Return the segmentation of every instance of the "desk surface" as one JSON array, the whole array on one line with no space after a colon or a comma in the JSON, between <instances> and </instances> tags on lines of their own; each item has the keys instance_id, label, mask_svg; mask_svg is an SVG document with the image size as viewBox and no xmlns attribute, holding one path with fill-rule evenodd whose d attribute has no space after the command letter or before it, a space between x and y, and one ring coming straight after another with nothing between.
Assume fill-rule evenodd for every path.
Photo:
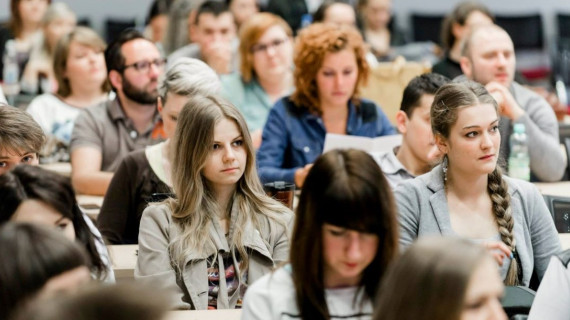
<instances>
[{"instance_id":1,"label":"desk surface","mask_svg":"<svg viewBox=\"0 0 570 320\"><path fill-rule=\"evenodd\" d=\"M542 194L545 195L559 196L570 197L570 181L561 181L563 182L540 183L534 183Z\"/></svg>"},{"instance_id":2,"label":"desk surface","mask_svg":"<svg viewBox=\"0 0 570 320\"><path fill-rule=\"evenodd\" d=\"M96 221L102 205L104 198L103 196L83 195L75 195L79 205L82 209L92 220Z\"/></svg>"},{"instance_id":3,"label":"desk surface","mask_svg":"<svg viewBox=\"0 0 570 320\"><path fill-rule=\"evenodd\" d=\"M113 269L116 278L134 278L134 269L136 264L138 252L138 245L110 245L107 246L112 264Z\"/></svg>"},{"instance_id":4,"label":"desk surface","mask_svg":"<svg viewBox=\"0 0 570 320\"><path fill-rule=\"evenodd\" d=\"M165 319L168 320L217 320L221 319L228 320L239 320L241 316L241 309L233 309L229 310L204 310L182 311L169 311Z\"/></svg>"},{"instance_id":5,"label":"desk surface","mask_svg":"<svg viewBox=\"0 0 570 320\"><path fill-rule=\"evenodd\" d=\"M56 163L42 164L39 166L42 168L51 171L55 172L63 176L70 177L71 175L71 165L70 163L60 162L54 162Z\"/></svg>"}]
</instances>

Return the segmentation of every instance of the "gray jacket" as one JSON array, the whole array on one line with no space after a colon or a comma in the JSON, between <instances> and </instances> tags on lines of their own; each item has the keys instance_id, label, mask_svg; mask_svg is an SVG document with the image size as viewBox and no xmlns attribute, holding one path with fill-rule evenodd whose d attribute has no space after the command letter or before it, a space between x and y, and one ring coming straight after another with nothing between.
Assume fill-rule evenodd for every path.
<instances>
[{"instance_id":1,"label":"gray jacket","mask_svg":"<svg viewBox=\"0 0 570 320\"><path fill-rule=\"evenodd\" d=\"M511 210L515 220L514 229L516 246L523 272L522 284L528 287L534 268L541 280L546 270L551 256L561 251L560 241L551 216L542 197L535 186L527 182L503 176L508 185L508 191L511 197ZM422 236L438 234L445 236L458 236L452 228L447 203L441 166L437 166L431 171L415 179L404 182L394 191L399 211L400 231L400 243L403 248L407 247L417 238Z\"/></svg>"},{"instance_id":2,"label":"gray jacket","mask_svg":"<svg viewBox=\"0 0 570 320\"><path fill-rule=\"evenodd\" d=\"M207 262L210 257L217 254L216 260L220 261L220 254L230 251L223 231L217 221L213 221L210 225L210 237L219 251L207 250L201 255L197 253L187 256L181 274L173 268L169 251L170 241L179 233L177 225L173 223L171 212L167 205L163 204L149 206L143 213L140 225L138 258L135 270L135 279L149 282L171 294L171 307L179 309L191 309L202 310L208 308L208 279ZM288 212L285 220L289 226L285 228L277 223L261 215L257 218L266 225L259 231L250 223L244 227L244 242L249 254L249 263L247 280L249 285L281 263L287 261L289 257L289 237L288 230L293 219L292 214ZM227 293L220 292L218 304L225 303L221 307L234 308L235 302L227 301ZM235 205L232 210L230 226L230 233L232 232L238 213ZM228 289L220 286L220 290Z\"/></svg>"},{"instance_id":3,"label":"gray jacket","mask_svg":"<svg viewBox=\"0 0 570 320\"><path fill-rule=\"evenodd\" d=\"M526 113L515 122L524 124L526 131L528 141L530 162L530 168L533 174L541 181L557 181L561 179L566 168L566 160L560 147L558 121L552 108L544 98L515 82L513 82L510 88L514 98L520 106ZM511 120L505 117L501 117L499 127L501 135L500 155L507 161L509 154L509 138L512 132L513 125Z\"/></svg>"}]
</instances>

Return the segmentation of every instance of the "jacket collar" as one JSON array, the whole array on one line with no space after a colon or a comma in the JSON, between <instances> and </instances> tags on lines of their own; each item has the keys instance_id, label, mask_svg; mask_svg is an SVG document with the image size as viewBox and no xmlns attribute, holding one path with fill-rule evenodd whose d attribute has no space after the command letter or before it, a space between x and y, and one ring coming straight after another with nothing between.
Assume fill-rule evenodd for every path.
<instances>
[{"instance_id":1,"label":"jacket collar","mask_svg":"<svg viewBox=\"0 0 570 320\"><path fill-rule=\"evenodd\" d=\"M213 219L209 225L209 234L214 246L219 249L217 252L209 245L201 254L194 250L186 257L185 264L187 264L191 261L195 260L206 259L217 253L229 252L230 250L230 246L226 239L225 235L217 219ZM248 220L243 228L243 241L244 247L251 249L271 260L272 260L272 256L267 247L266 243L263 239L259 230L254 227L252 222ZM238 201L234 200L232 205L229 234L233 233L237 218L240 213L238 209Z\"/></svg>"}]
</instances>

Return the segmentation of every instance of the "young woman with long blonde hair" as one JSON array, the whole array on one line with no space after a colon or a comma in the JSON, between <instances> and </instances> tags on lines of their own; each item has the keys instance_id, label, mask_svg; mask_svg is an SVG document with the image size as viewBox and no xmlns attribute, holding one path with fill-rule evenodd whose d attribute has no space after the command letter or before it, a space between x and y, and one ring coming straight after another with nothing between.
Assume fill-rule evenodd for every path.
<instances>
[{"instance_id":1,"label":"young woman with long blonde hair","mask_svg":"<svg viewBox=\"0 0 570 320\"><path fill-rule=\"evenodd\" d=\"M245 120L234 106L217 97L196 96L189 99L180 114L176 131L171 145L172 183L176 198L151 206L144 211L140 226L139 241L139 254L135 274L137 279L156 280L156 284L172 291L172 307L190 309L231 309L241 306L241 299L247 286L288 258L289 249L288 224L292 218L291 211L265 195L256 171L254 150Z\"/></svg>"}]
</instances>

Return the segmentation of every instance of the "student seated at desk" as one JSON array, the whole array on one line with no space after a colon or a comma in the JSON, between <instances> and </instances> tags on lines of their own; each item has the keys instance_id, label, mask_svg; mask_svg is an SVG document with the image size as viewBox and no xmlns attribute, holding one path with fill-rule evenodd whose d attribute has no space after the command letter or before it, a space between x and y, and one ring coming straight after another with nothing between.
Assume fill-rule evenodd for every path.
<instances>
[{"instance_id":1,"label":"student seated at desk","mask_svg":"<svg viewBox=\"0 0 570 320\"><path fill-rule=\"evenodd\" d=\"M16 165L23 164L28 164L35 165L39 164L39 153L46 139L46 137L42 129L34 119L25 111L15 107L0 103L0 175L6 172Z\"/></svg>"},{"instance_id":2,"label":"student seated at desk","mask_svg":"<svg viewBox=\"0 0 570 320\"><path fill-rule=\"evenodd\" d=\"M504 290L495 262L490 254L482 247L464 239L434 237L421 239L410 247L388 270L379 289L379 297L376 301L374 316L375 320L507 320L501 304Z\"/></svg>"},{"instance_id":3,"label":"student seated at desk","mask_svg":"<svg viewBox=\"0 0 570 320\"><path fill-rule=\"evenodd\" d=\"M388 266L398 255L398 230L395 204L388 182L371 156L360 150L331 150L316 160L306 179L297 210L295 225L292 238L290 259L291 263L262 278L249 288L245 297L242 316L243 320L292 319L372 319L372 303L378 293L378 286Z\"/></svg>"},{"instance_id":4,"label":"student seated at desk","mask_svg":"<svg viewBox=\"0 0 570 320\"><path fill-rule=\"evenodd\" d=\"M153 194L158 193L166 196L171 193L171 162L169 157L171 141L166 141L129 154L122 161L112 179L97 220L97 224L106 241L115 244L138 244L139 226L143 211L150 202L159 201L152 198ZM205 63L196 59L181 57L168 70L159 87L158 110L161 116L166 137L170 138L174 135L180 111L189 97L199 93L206 94L217 94L221 89L220 81L216 73Z\"/></svg>"},{"instance_id":5,"label":"student seated at desk","mask_svg":"<svg viewBox=\"0 0 570 320\"><path fill-rule=\"evenodd\" d=\"M70 291L74 291L89 281L89 259L80 246L65 238L61 233L33 224L8 222L3 224L0 228L0 258L2 262L0 266L0 319L11 319L11 315L19 309L24 309L33 304L32 299L44 299Z\"/></svg>"},{"instance_id":6,"label":"student seated at desk","mask_svg":"<svg viewBox=\"0 0 570 320\"><path fill-rule=\"evenodd\" d=\"M94 278L105 282L114 282L114 276L107 250L103 243L99 232L88 217L82 212L77 203L75 193L72 188L69 179L53 172L48 171L36 166L23 165L16 167L10 171L0 176L0 223L11 221L36 223L49 226L61 231L68 238L81 244L88 254L90 269Z\"/></svg>"},{"instance_id":7,"label":"student seated at desk","mask_svg":"<svg viewBox=\"0 0 570 320\"><path fill-rule=\"evenodd\" d=\"M327 133L372 137L395 134L396 132L383 112L377 105L370 101L358 98L358 85L367 78L369 68L365 58L365 47L361 36L354 27L316 23L302 30L298 37L295 49L295 69L294 74L295 92L290 96L282 98L271 110L263 130L261 146L257 153L260 177L263 182L283 181L293 182L301 188L313 161L322 153L325 137Z\"/></svg>"},{"instance_id":8,"label":"student seated at desk","mask_svg":"<svg viewBox=\"0 0 570 320\"><path fill-rule=\"evenodd\" d=\"M110 85L107 79L107 71L103 52L107 45L93 30L83 27L77 27L70 33L62 37L55 49L53 54L55 78L58 84L56 94L46 93L35 98L31 102L27 110L43 129L53 143L49 150L44 150L43 155L53 156L52 161L69 160L68 149L75 120L79 115L81 110L90 106L103 102L108 99ZM64 146L64 154L57 153L58 149L56 143Z\"/></svg>"},{"instance_id":9,"label":"student seated at desk","mask_svg":"<svg viewBox=\"0 0 570 320\"><path fill-rule=\"evenodd\" d=\"M407 248L416 238L431 235L458 236L480 243L488 248L494 255L506 285L529 286L534 271L541 280L551 256L562 250L553 220L543 199L536 187L527 182L503 176L497 164L501 135L498 129L499 117L497 102L481 84L470 81L445 84L437 91L431 110L431 122L437 146L444 155L442 163L427 173L415 179L404 182L395 191L401 225L400 244Z\"/></svg>"},{"instance_id":10,"label":"student seated at desk","mask_svg":"<svg viewBox=\"0 0 570 320\"><path fill-rule=\"evenodd\" d=\"M400 110L396 115L397 128L402 135L402 145L395 148L393 152L388 152L380 156L377 160L393 189L402 182L430 171L434 164L438 162L441 154L434 141L430 120L430 111L435 93L440 87L450 81L446 77L432 73L415 77L410 81L404 91Z\"/></svg>"},{"instance_id":11,"label":"student seated at desk","mask_svg":"<svg viewBox=\"0 0 570 320\"><path fill-rule=\"evenodd\" d=\"M289 252L288 226L292 218L292 213L280 203L266 195L257 175L252 141L244 118L234 106L217 97L195 95L190 98L180 113L176 130L171 147L173 189L176 197L148 207L144 212L140 224L138 261L135 270L135 279L153 282L158 288L166 288L170 293L172 307L183 309L230 309L239 308L246 287L287 259Z\"/></svg>"}]
</instances>

